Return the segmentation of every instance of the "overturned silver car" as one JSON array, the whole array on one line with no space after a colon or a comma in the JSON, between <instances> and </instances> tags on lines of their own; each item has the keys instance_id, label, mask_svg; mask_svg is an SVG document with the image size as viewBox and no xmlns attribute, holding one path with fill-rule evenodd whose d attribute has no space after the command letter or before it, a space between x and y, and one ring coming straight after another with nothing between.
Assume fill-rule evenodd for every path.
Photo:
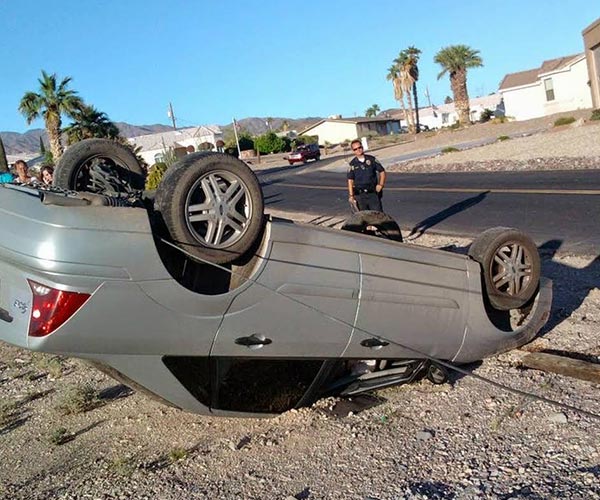
<instances>
[{"instance_id":1,"label":"overturned silver car","mask_svg":"<svg viewBox=\"0 0 600 500\"><path fill-rule=\"evenodd\" d=\"M552 294L550 281L540 277L540 263L535 244L516 229L494 228L480 235L466 255L394 241L394 222L380 213L358 213L345 224L346 231L305 225L265 215L260 187L254 174L238 159L214 153L191 154L168 170L154 198L143 192L143 174L130 150L109 141L85 140L68 150L57 169L54 188L0 185L0 340L28 349L86 359L112 376L180 408L197 413L237 416L277 413L308 404L325 395L358 393L409 381L423 374L435 382L445 381L445 363L469 363L519 346L531 340L548 319ZM366 372L351 370L357 360L374 360Z\"/></svg>"}]
</instances>

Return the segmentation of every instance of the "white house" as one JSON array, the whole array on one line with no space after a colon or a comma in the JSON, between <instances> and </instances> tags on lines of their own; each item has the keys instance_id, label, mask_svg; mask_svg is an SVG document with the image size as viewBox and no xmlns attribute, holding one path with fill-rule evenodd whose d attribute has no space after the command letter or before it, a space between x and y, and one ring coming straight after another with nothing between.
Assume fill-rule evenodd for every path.
<instances>
[{"instance_id":1,"label":"white house","mask_svg":"<svg viewBox=\"0 0 600 500\"><path fill-rule=\"evenodd\" d=\"M446 127L452 125L458 121L458 113L453 102L437 106L433 106L419 109L419 121L421 125L425 125L432 129ZM504 115L502 100L500 94L491 94L491 95L469 99L470 116L470 120L474 122L478 121L485 110L487 109L495 113L495 115Z\"/></svg>"},{"instance_id":2,"label":"white house","mask_svg":"<svg viewBox=\"0 0 600 500\"><path fill-rule=\"evenodd\" d=\"M172 148L178 158L190 153L201 150L206 149L218 150L223 147L223 135L221 129L216 125L206 125L181 129L159 133L139 136L128 139L130 143L141 148L140 156L150 165L163 160L166 152Z\"/></svg>"},{"instance_id":3,"label":"white house","mask_svg":"<svg viewBox=\"0 0 600 500\"><path fill-rule=\"evenodd\" d=\"M590 88L588 84L588 71L585 55L581 54L573 55L544 61L541 67L506 75L500 84L499 91L504 100L506 115L519 120L524 120L549 115L556 113L592 107Z\"/></svg>"},{"instance_id":4,"label":"white house","mask_svg":"<svg viewBox=\"0 0 600 500\"><path fill-rule=\"evenodd\" d=\"M354 139L371 135L386 135L400 132L400 120L397 118L379 117L371 118L364 117L352 118L343 118L339 116L324 119L307 128L300 132L300 135L318 136L318 143L324 146L326 142L333 144L348 142Z\"/></svg>"},{"instance_id":5,"label":"white house","mask_svg":"<svg viewBox=\"0 0 600 500\"><path fill-rule=\"evenodd\" d=\"M450 126L458 121L458 114L456 109L454 103L450 103L437 106L432 106L419 108L419 121L421 125L425 125L431 129L435 129ZM474 98L469 100L471 122L475 122L479 120L483 112L488 109L495 113L495 115L503 115L504 111L501 94L490 94L492 95ZM403 111L399 109L393 110L386 110L385 113L400 120L403 127L407 125Z\"/></svg>"}]
</instances>

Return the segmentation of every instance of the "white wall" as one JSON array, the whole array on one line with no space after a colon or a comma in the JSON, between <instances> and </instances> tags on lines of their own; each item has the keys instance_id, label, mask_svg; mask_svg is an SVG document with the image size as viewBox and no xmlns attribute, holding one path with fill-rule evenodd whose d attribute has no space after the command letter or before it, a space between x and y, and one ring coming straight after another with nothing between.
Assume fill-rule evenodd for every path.
<instances>
[{"instance_id":1,"label":"white wall","mask_svg":"<svg viewBox=\"0 0 600 500\"><path fill-rule=\"evenodd\" d=\"M326 141L333 144L352 140L357 138L357 129L356 124L352 123L336 122L328 122L326 121L318 125L305 133L308 135L317 135L319 144L324 145Z\"/></svg>"},{"instance_id":2,"label":"white wall","mask_svg":"<svg viewBox=\"0 0 600 500\"><path fill-rule=\"evenodd\" d=\"M539 81L537 83L530 85L507 90L502 90L501 93L504 99L505 111L506 116L513 118L518 121L544 116L544 112L542 104L545 99L545 92L543 87Z\"/></svg>"}]
</instances>

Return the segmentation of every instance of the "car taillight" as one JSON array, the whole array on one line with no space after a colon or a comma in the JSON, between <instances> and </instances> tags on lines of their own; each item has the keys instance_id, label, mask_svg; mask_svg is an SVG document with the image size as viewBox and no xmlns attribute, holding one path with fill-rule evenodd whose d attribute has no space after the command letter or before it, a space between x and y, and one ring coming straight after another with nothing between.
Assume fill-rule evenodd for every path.
<instances>
[{"instance_id":1,"label":"car taillight","mask_svg":"<svg viewBox=\"0 0 600 500\"><path fill-rule=\"evenodd\" d=\"M28 280L31 289L33 294L33 299L29 329L29 336L36 337L43 337L53 332L71 317L86 301L90 296L90 294L65 291L56 289Z\"/></svg>"}]
</instances>

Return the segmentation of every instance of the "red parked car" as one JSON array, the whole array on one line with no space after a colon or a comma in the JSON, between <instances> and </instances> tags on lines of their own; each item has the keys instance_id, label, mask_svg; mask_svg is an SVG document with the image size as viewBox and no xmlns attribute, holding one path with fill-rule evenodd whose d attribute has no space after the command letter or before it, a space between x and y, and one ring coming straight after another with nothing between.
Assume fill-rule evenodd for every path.
<instances>
[{"instance_id":1,"label":"red parked car","mask_svg":"<svg viewBox=\"0 0 600 500\"><path fill-rule=\"evenodd\" d=\"M296 151L290 153L287 158L290 165L300 162L305 163L310 159L319 160L321 155L320 150L318 144L308 144L299 146Z\"/></svg>"}]
</instances>

